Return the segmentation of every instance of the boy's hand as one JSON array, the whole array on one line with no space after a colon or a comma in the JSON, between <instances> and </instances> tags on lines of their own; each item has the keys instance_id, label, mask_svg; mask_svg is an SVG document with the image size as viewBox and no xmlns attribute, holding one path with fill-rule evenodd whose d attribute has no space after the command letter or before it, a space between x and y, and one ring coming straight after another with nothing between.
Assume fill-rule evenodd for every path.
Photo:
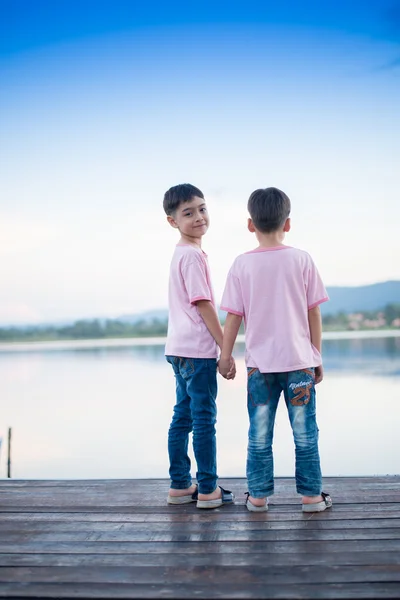
<instances>
[{"instance_id":1,"label":"boy's hand","mask_svg":"<svg viewBox=\"0 0 400 600\"><path fill-rule=\"evenodd\" d=\"M230 364L229 371L227 375L227 379L234 379L236 375L236 365L233 356L231 356L230 359Z\"/></svg>"},{"instance_id":2,"label":"boy's hand","mask_svg":"<svg viewBox=\"0 0 400 600\"><path fill-rule=\"evenodd\" d=\"M230 359L224 359L220 358L218 362L218 369L220 374L226 379L230 370Z\"/></svg>"},{"instance_id":3,"label":"boy's hand","mask_svg":"<svg viewBox=\"0 0 400 600\"><path fill-rule=\"evenodd\" d=\"M323 380L323 366L321 365L317 367L315 367L315 382L314 380L315 385L319 383Z\"/></svg>"},{"instance_id":4,"label":"boy's hand","mask_svg":"<svg viewBox=\"0 0 400 600\"><path fill-rule=\"evenodd\" d=\"M219 372L224 378L229 379L234 379L234 378L236 374L236 367L235 362L232 356L228 359L222 359L221 357L218 363L218 368Z\"/></svg>"}]
</instances>

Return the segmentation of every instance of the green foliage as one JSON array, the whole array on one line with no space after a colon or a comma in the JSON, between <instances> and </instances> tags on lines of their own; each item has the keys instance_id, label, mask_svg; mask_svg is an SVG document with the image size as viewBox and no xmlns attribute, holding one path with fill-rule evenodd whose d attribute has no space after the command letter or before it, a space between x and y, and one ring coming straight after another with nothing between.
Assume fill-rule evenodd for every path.
<instances>
[{"instance_id":1,"label":"green foliage","mask_svg":"<svg viewBox=\"0 0 400 600\"><path fill-rule=\"evenodd\" d=\"M395 303L397 304L388 304L383 311L385 318L388 323L390 323L394 320L400 318L400 303Z\"/></svg>"},{"instance_id":2,"label":"green foliage","mask_svg":"<svg viewBox=\"0 0 400 600\"><path fill-rule=\"evenodd\" d=\"M91 339L113 338L165 336L167 332L167 321L155 319L151 322L143 320L137 322L133 324L115 320L109 320L101 321L96 319L94 320L82 320L76 321L73 325L58 327L54 326L16 327L0 328L0 341L10 341L14 342L31 341L51 341L56 340Z\"/></svg>"}]
</instances>

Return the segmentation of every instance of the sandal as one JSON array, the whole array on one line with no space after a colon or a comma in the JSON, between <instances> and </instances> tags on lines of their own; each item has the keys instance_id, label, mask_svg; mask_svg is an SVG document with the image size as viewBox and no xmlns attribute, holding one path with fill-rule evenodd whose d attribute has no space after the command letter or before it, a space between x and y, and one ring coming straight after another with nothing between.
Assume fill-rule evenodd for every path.
<instances>
[{"instance_id":1,"label":"sandal","mask_svg":"<svg viewBox=\"0 0 400 600\"><path fill-rule=\"evenodd\" d=\"M268 498L266 498L266 501L265 505L259 506L257 506L251 503L249 499L250 493L245 491L245 495L247 495L247 499L246 500L245 505L250 512L264 512L268 511Z\"/></svg>"},{"instance_id":2,"label":"sandal","mask_svg":"<svg viewBox=\"0 0 400 600\"><path fill-rule=\"evenodd\" d=\"M302 511L307 513L314 512L321 512L331 507L333 503L331 498L329 494L322 492L321 491L321 495L323 499L322 501L316 503L306 504L302 504Z\"/></svg>"},{"instance_id":3,"label":"sandal","mask_svg":"<svg viewBox=\"0 0 400 600\"><path fill-rule=\"evenodd\" d=\"M231 491L223 489L220 485L221 497L211 500L197 500L197 508L206 509L210 509L219 507L225 504L234 504L234 495Z\"/></svg>"},{"instance_id":4,"label":"sandal","mask_svg":"<svg viewBox=\"0 0 400 600\"><path fill-rule=\"evenodd\" d=\"M197 501L198 499L198 486L196 483L196 488L193 494L189 495L179 496L175 497L168 494L167 501L168 504L178 505L185 504Z\"/></svg>"}]
</instances>

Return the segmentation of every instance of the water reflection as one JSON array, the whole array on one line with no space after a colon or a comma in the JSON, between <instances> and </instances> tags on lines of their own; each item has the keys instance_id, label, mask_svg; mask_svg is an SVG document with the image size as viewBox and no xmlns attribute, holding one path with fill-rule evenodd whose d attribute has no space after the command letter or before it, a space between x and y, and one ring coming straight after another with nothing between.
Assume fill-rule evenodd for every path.
<instances>
[{"instance_id":1,"label":"water reflection","mask_svg":"<svg viewBox=\"0 0 400 600\"><path fill-rule=\"evenodd\" d=\"M13 477L68 478L168 477L168 464L166 447L168 430L175 394L175 385L170 366L165 361L163 344L145 346L117 345L94 347L74 347L15 352L0 352L0 394L2 405L0 416L0 436L5 437L7 426L13 426ZM317 389L318 421L321 433L321 457L325 475L365 475L397 473L400 453L400 412L399 408L400 338L325 340L323 344L325 380ZM219 377L218 428L219 472L221 476L244 476L247 439L246 372L244 361L244 346L241 342L235 350L238 370L236 380L228 382ZM293 443L284 403L278 407L274 444L276 475L292 476L294 467ZM6 457L4 451L0 457L0 477L6 474Z\"/></svg>"},{"instance_id":2,"label":"water reflection","mask_svg":"<svg viewBox=\"0 0 400 600\"><path fill-rule=\"evenodd\" d=\"M329 339L323 341L323 355L325 371L362 372L382 376L400 376L400 337L396 337L340 339ZM87 358L101 360L113 359L117 357L122 360L131 360L155 363L165 362L164 344L159 342L153 345L149 339L148 345L129 345L129 340L123 340L119 346L118 342L108 345L106 340L103 346L61 346L52 348L46 347L39 349L41 355L45 355L52 361L64 360L66 355L72 355L83 359ZM18 360L16 354L19 356L31 354L31 351L9 352L3 349L0 353L0 361L12 356L13 361ZM244 343L240 342L235 345L235 357L240 360L244 358L245 348Z\"/></svg>"},{"instance_id":3,"label":"water reflection","mask_svg":"<svg viewBox=\"0 0 400 600\"><path fill-rule=\"evenodd\" d=\"M367 372L373 375L386 376L384 375L396 376L400 375L400 337L387 338L355 339L327 340L323 342L323 358L326 371Z\"/></svg>"}]
</instances>

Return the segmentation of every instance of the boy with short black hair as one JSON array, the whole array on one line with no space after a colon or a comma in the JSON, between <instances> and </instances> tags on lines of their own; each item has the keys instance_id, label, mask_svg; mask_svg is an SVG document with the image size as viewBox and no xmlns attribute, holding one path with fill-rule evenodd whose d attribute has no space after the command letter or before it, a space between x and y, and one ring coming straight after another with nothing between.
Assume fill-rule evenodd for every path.
<instances>
[{"instance_id":1,"label":"boy with short black hair","mask_svg":"<svg viewBox=\"0 0 400 600\"><path fill-rule=\"evenodd\" d=\"M322 326L319 305L329 299L318 272L309 254L304 251L283 244L284 236L291 228L290 217L291 204L287 195L276 187L255 190L248 200L248 230L255 234L259 244L258 248L237 257L229 272L220 308L228 312L224 330L224 338L219 367L220 372L224 377L228 373L233 348L242 319L245 323L248 408L250 423L248 438L247 475L249 489L246 505L250 512L268 511L268 498L274 491L273 455L272 446L275 417L280 395L283 391L295 442L296 470L296 490L302 497L302 511L307 512L320 512L333 505L330 496L321 491L322 482L318 446L318 429L316 418L315 385L323 379L321 351Z\"/></svg>"},{"instance_id":2,"label":"boy with short black hair","mask_svg":"<svg viewBox=\"0 0 400 600\"><path fill-rule=\"evenodd\" d=\"M176 402L168 436L168 446L171 482L167 503L172 504L182 504L197 501L197 508L214 508L234 502L233 493L217 485L216 454L216 431L217 361L218 347L222 347L223 334L216 310L207 256L201 248L202 238L209 228L209 218L203 193L192 184L181 184L171 188L165 193L163 205L170 225L179 231L180 237L171 262L169 285L169 315L167 341L165 351L167 360L172 366L176 380ZM198 486L192 483L188 451L188 435L193 430L193 447L198 469L197 474ZM235 364L231 357L225 377L230 379L235 377Z\"/></svg>"}]
</instances>

